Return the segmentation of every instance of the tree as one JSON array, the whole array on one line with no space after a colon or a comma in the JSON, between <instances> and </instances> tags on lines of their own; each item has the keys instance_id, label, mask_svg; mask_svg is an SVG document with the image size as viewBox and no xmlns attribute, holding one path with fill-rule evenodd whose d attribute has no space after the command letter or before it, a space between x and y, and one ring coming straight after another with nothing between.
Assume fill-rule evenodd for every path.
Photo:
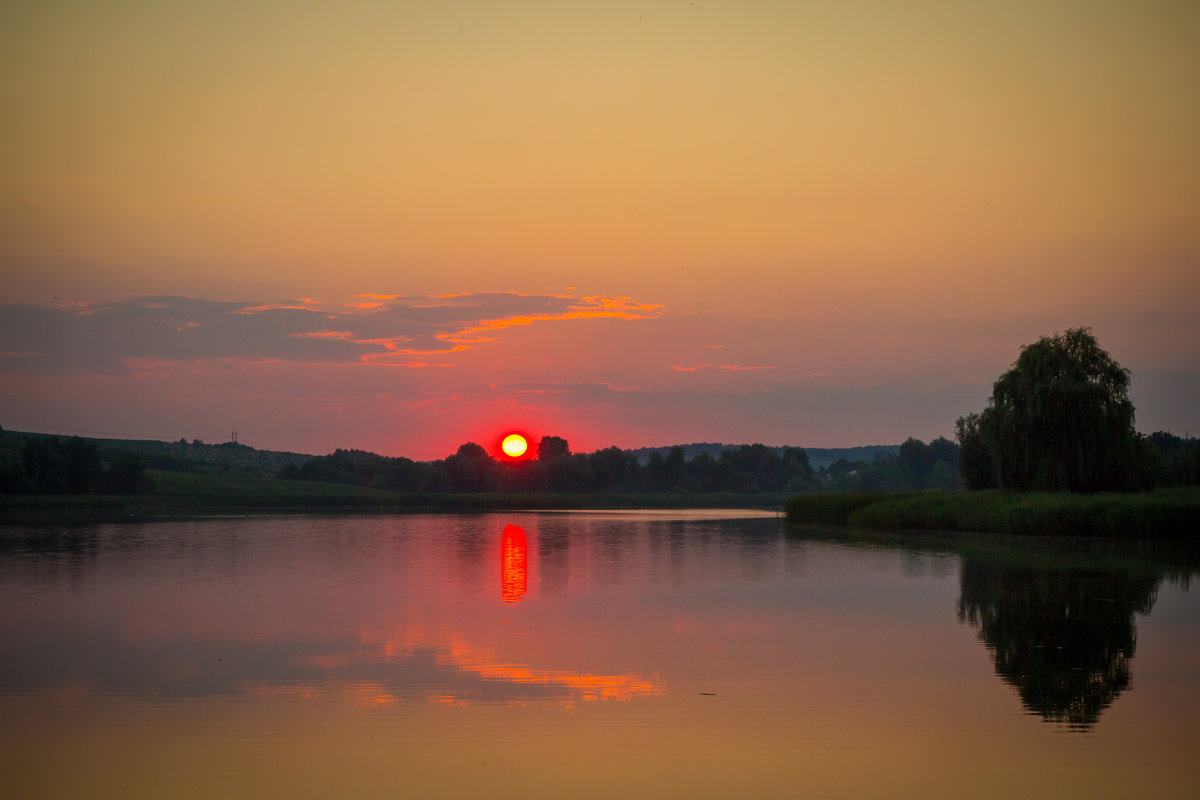
<instances>
[{"instance_id":1,"label":"tree","mask_svg":"<svg viewBox=\"0 0 1200 800\"><path fill-rule=\"evenodd\" d=\"M540 441L537 448L537 457L538 461L546 462L565 457L570 455L570 451L568 441L562 437L554 436L545 436Z\"/></svg>"},{"instance_id":2,"label":"tree","mask_svg":"<svg viewBox=\"0 0 1200 800\"><path fill-rule=\"evenodd\" d=\"M778 451L774 448L758 443L742 446L735 450L731 449L724 450L719 461L727 463L731 482L719 487L727 491L751 492L779 491L782 487L782 461Z\"/></svg>"},{"instance_id":3,"label":"tree","mask_svg":"<svg viewBox=\"0 0 1200 800\"><path fill-rule=\"evenodd\" d=\"M992 396L978 421L980 439L992 454L995 477L1000 488L1018 491L1060 491L1089 492L1124 489L1130 485L1136 435L1133 429L1134 410L1128 396L1131 375L1098 345L1089 328L1080 327L1023 347L1015 364L994 383Z\"/></svg>"},{"instance_id":4,"label":"tree","mask_svg":"<svg viewBox=\"0 0 1200 800\"><path fill-rule=\"evenodd\" d=\"M1147 466L1152 477L1149 483L1160 486L1200 485L1200 439L1193 437L1185 439L1165 431L1158 431L1142 439L1139 443L1143 445L1143 458L1150 463Z\"/></svg>"},{"instance_id":5,"label":"tree","mask_svg":"<svg viewBox=\"0 0 1200 800\"><path fill-rule=\"evenodd\" d=\"M784 490L789 492L808 491L815 487L816 481L815 474L805 451L796 447L788 447L783 450L781 457L784 483Z\"/></svg>"},{"instance_id":6,"label":"tree","mask_svg":"<svg viewBox=\"0 0 1200 800\"><path fill-rule=\"evenodd\" d=\"M486 449L482 446L474 442L468 442L459 446L455 455L473 458L483 458L488 456Z\"/></svg>"},{"instance_id":7,"label":"tree","mask_svg":"<svg viewBox=\"0 0 1200 800\"><path fill-rule=\"evenodd\" d=\"M600 490L617 490L626 491L631 488L632 479L636 474L638 463L635 457L615 446L596 451L587 458L593 474L596 488Z\"/></svg>"},{"instance_id":8,"label":"tree","mask_svg":"<svg viewBox=\"0 0 1200 800\"><path fill-rule=\"evenodd\" d=\"M475 492L487 490L487 477L494 460L480 444L468 442L459 447L456 454L445 459L443 464L455 492Z\"/></svg>"},{"instance_id":9,"label":"tree","mask_svg":"<svg viewBox=\"0 0 1200 800\"><path fill-rule=\"evenodd\" d=\"M99 488L102 470L98 448L95 443L74 437L64 443L56 437L47 437L27 440L22 453L26 472L33 491L39 493L60 493L85 494L94 492Z\"/></svg>"},{"instance_id":10,"label":"tree","mask_svg":"<svg viewBox=\"0 0 1200 800\"><path fill-rule=\"evenodd\" d=\"M993 466L993 457L991 451L983 441L980 431L980 414L972 413L956 419L955 434L959 447L959 470L966 488L972 490L996 488Z\"/></svg>"},{"instance_id":11,"label":"tree","mask_svg":"<svg viewBox=\"0 0 1200 800\"><path fill-rule=\"evenodd\" d=\"M144 461L140 454L133 452L124 452L114 458L105 476L105 489L108 493L119 494L131 494L148 492L153 490L153 481L145 473Z\"/></svg>"},{"instance_id":12,"label":"tree","mask_svg":"<svg viewBox=\"0 0 1200 800\"><path fill-rule=\"evenodd\" d=\"M0 447L0 494L23 493L30 491L30 482L25 470L21 450L4 442Z\"/></svg>"}]
</instances>

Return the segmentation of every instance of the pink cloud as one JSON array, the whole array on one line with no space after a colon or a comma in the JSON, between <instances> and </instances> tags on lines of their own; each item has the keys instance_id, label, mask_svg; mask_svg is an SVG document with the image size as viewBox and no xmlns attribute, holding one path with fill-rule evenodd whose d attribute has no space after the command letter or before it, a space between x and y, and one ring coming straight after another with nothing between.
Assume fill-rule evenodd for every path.
<instances>
[{"instance_id":1,"label":"pink cloud","mask_svg":"<svg viewBox=\"0 0 1200 800\"><path fill-rule=\"evenodd\" d=\"M693 372L705 369L716 369L730 371L748 371L776 369L775 365L749 365L725 364L715 364L704 363L687 366L683 365L676 365L672 367L673 370L683 372Z\"/></svg>"},{"instance_id":2,"label":"pink cloud","mask_svg":"<svg viewBox=\"0 0 1200 800\"><path fill-rule=\"evenodd\" d=\"M289 337L297 338L320 339L354 341L353 334L349 331L342 331L322 330L317 331L290 333Z\"/></svg>"},{"instance_id":3,"label":"pink cloud","mask_svg":"<svg viewBox=\"0 0 1200 800\"><path fill-rule=\"evenodd\" d=\"M449 341L469 343L495 341L489 338L473 338L475 334L517 326L525 326L539 322L607 318L635 320L656 318L665 311L665 305L636 303L627 297L590 296L581 298L564 312L512 316L481 321L477 324L454 332L439 334L439 338ZM575 299L563 295L561 299Z\"/></svg>"},{"instance_id":4,"label":"pink cloud","mask_svg":"<svg viewBox=\"0 0 1200 800\"><path fill-rule=\"evenodd\" d=\"M313 311L308 306L284 304L266 304L242 308L233 312L237 314L250 314L267 311L276 310L294 310Z\"/></svg>"}]
</instances>

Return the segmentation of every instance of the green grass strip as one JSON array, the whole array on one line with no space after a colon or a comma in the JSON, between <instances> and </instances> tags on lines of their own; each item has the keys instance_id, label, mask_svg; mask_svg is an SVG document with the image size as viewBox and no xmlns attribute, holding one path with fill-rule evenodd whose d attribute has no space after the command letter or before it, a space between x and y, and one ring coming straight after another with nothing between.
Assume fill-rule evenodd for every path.
<instances>
[{"instance_id":1,"label":"green grass strip","mask_svg":"<svg viewBox=\"0 0 1200 800\"><path fill-rule=\"evenodd\" d=\"M1070 494L983 492L861 493L846 495L813 495L794 497L786 505L789 522L844 524L867 528L1006 533L1048 536L1098 536L1128 538L1192 537L1200 533L1200 489L1186 488L1141 493L1077 495Z\"/></svg>"},{"instance_id":2,"label":"green grass strip","mask_svg":"<svg viewBox=\"0 0 1200 800\"><path fill-rule=\"evenodd\" d=\"M99 522L244 513L383 513L434 510L480 511L609 508L749 508L780 509L786 497L781 493L752 494L734 493L397 493L355 486L271 478L229 476L158 470L147 470L155 485L153 492L141 495L0 495L0 524L28 524L70 522Z\"/></svg>"}]
</instances>

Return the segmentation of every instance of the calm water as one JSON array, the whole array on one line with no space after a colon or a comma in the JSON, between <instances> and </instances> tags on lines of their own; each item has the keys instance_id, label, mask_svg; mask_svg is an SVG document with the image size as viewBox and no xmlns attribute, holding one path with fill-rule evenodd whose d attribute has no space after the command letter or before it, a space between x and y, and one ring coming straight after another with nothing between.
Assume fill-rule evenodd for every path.
<instances>
[{"instance_id":1,"label":"calm water","mask_svg":"<svg viewBox=\"0 0 1200 800\"><path fill-rule=\"evenodd\" d=\"M632 797L1200 797L1200 593L1187 591L1198 562L1188 554L1072 542L926 536L873 538L830 528L786 530L778 519L705 518L705 514L573 514L261 518L51 529L0 528L0 796L17 798Z\"/></svg>"}]
</instances>

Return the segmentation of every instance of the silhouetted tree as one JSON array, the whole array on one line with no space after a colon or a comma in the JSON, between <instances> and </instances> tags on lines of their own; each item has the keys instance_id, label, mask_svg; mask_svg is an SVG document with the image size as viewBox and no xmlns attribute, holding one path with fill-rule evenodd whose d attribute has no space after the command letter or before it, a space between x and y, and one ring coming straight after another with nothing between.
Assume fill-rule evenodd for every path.
<instances>
[{"instance_id":1,"label":"silhouetted tree","mask_svg":"<svg viewBox=\"0 0 1200 800\"><path fill-rule=\"evenodd\" d=\"M732 462L723 457L719 459L713 458L708 452L701 452L687 463L685 487L688 491L703 492L710 492L729 491L733 480L735 470Z\"/></svg>"},{"instance_id":2,"label":"silhouetted tree","mask_svg":"<svg viewBox=\"0 0 1200 800\"><path fill-rule=\"evenodd\" d=\"M153 482L145 473L144 461L140 454L132 452L125 452L115 457L111 463L104 477L105 492L116 494L133 494L149 492L153 490Z\"/></svg>"},{"instance_id":3,"label":"silhouetted tree","mask_svg":"<svg viewBox=\"0 0 1200 800\"><path fill-rule=\"evenodd\" d=\"M636 458L618 447L613 446L591 454L588 460L594 478L595 488L602 490L629 490L634 482L638 465Z\"/></svg>"},{"instance_id":4,"label":"silhouetted tree","mask_svg":"<svg viewBox=\"0 0 1200 800\"><path fill-rule=\"evenodd\" d=\"M684 449L680 446L676 445L671 447L665 459L668 473L673 479L677 480L682 477L685 470L685 463L686 459Z\"/></svg>"},{"instance_id":5,"label":"silhouetted tree","mask_svg":"<svg viewBox=\"0 0 1200 800\"><path fill-rule=\"evenodd\" d=\"M488 456L486 449L480 445L474 442L468 442L459 446L455 455L475 458L486 457Z\"/></svg>"},{"instance_id":6,"label":"silhouetted tree","mask_svg":"<svg viewBox=\"0 0 1200 800\"><path fill-rule=\"evenodd\" d=\"M981 436L979 428L980 414L972 413L956 419L955 434L959 447L959 469L964 483L967 489L975 490L996 488L993 465L993 456Z\"/></svg>"},{"instance_id":7,"label":"silhouetted tree","mask_svg":"<svg viewBox=\"0 0 1200 800\"><path fill-rule=\"evenodd\" d=\"M30 483L25 471L21 452L15 447L5 445L0 448L0 494L27 493L30 489Z\"/></svg>"},{"instance_id":8,"label":"silhouetted tree","mask_svg":"<svg viewBox=\"0 0 1200 800\"><path fill-rule=\"evenodd\" d=\"M594 481L589 456L582 454L565 455L546 462L535 462L540 469L542 490L561 492L586 491L594 488Z\"/></svg>"},{"instance_id":9,"label":"silhouetted tree","mask_svg":"<svg viewBox=\"0 0 1200 800\"><path fill-rule=\"evenodd\" d=\"M496 462L490 471L486 484L488 491L513 492L525 492L536 491L543 488L543 476L540 469L545 465L535 461L517 461L508 463Z\"/></svg>"},{"instance_id":10,"label":"silhouetted tree","mask_svg":"<svg viewBox=\"0 0 1200 800\"><path fill-rule=\"evenodd\" d=\"M367 486L388 491L411 492L420 492L429 491L429 483L432 471L429 465L416 463L406 457L376 459L377 469Z\"/></svg>"},{"instance_id":11,"label":"silhouetted tree","mask_svg":"<svg viewBox=\"0 0 1200 800\"><path fill-rule=\"evenodd\" d=\"M83 494L96 492L100 487L102 471L98 447L93 443L74 437L64 443L55 436L27 440L22 455L25 468L32 491L39 493L62 493Z\"/></svg>"},{"instance_id":12,"label":"silhouetted tree","mask_svg":"<svg viewBox=\"0 0 1200 800\"><path fill-rule=\"evenodd\" d=\"M354 483L357 470L355 458L351 451L339 449L330 455L312 457L299 466L289 465L279 471L278 477L287 479L350 484Z\"/></svg>"},{"instance_id":13,"label":"silhouetted tree","mask_svg":"<svg viewBox=\"0 0 1200 800\"><path fill-rule=\"evenodd\" d=\"M482 446L472 441L460 446L456 454L445 459L443 465L455 492L475 492L487 490L490 469L495 462Z\"/></svg>"},{"instance_id":14,"label":"silhouetted tree","mask_svg":"<svg viewBox=\"0 0 1200 800\"><path fill-rule=\"evenodd\" d=\"M651 491L664 491L672 487L667 471L665 458L661 452L653 451L649 454L645 470L645 486Z\"/></svg>"},{"instance_id":15,"label":"silhouetted tree","mask_svg":"<svg viewBox=\"0 0 1200 800\"><path fill-rule=\"evenodd\" d=\"M775 448L756 443L742 446L735 450L729 449L722 452L720 462L728 464L729 481L717 490L755 493L769 491L778 491L782 489L782 461L778 452ZM718 471L725 468L718 466Z\"/></svg>"},{"instance_id":16,"label":"silhouetted tree","mask_svg":"<svg viewBox=\"0 0 1200 800\"><path fill-rule=\"evenodd\" d=\"M1141 440L1148 452L1143 451L1142 456L1147 462L1147 470L1151 473L1154 485L1163 486L1183 486L1200 484L1200 440L1194 437L1186 439L1167 432L1160 431L1151 434Z\"/></svg>"},{"instance_id":17,"label":"silhouetted tree","mask_svg":"<svg viewBox=\"0 0 1200 800\"><path fill-rule=\"evenodd\" d=\"M812 490L816 485L816 478L815 473L804 450L796 447L786 447L781 456L781 463L783 483L782 490L790 492L799 492Z\"/></svg>"},{"instance_id":18,"label":"silhouetted tree","mask_svg":"<svg viewBox=\"0 0 1200 800\"><path fill-rule=\"evenodd\" d=\"M1090 492L1128 488L1134 455L1133 405L1128 398L1130 374L1100 347L1088 328L1076 328L1023 347L1016 363L994 383L992 396L979 419L979 434L992 454L997 482L1001 488L1019 491L1068 491Z\"/></svg>"},{"instance_id":19,"label":"silhouetted tree","mask_svg":"<svg viewBox=\"0 0 1200 800\"><path fill-rule=\"evenodd\" d=\"M562 437L554 436L545 436L540 440L537 450L537 459L542 462L546 462L565 457L570 455L570 451L568 441Z\"/></svg>"}]
</instances>

